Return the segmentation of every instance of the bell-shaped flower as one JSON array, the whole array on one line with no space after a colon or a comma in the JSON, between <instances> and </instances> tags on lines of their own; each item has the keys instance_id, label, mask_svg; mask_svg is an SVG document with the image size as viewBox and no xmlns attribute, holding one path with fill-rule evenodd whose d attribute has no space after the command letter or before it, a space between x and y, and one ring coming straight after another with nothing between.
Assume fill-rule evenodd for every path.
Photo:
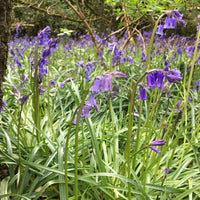
<instances>
[{"instance_id":1,"label":"bell-shaped flower","mask_svg":"<svg viewBox=\"0 0 200 200\"><path fill-rule=\"evenodd\" d=\"M138 100L147 100L146 91L144 88L140 88L139 92L140 96L139 96Z\"/></svg>"},{"instance_id":2,"label":"bell-shaped flower","mask_svg":"<svg viewBox=\"0 0 200 200\"><path fill-rule=\"evenodd\" d=\"M162 139L157 139L159 140L156 140L150 143L150 146L162 146L168 141L166 141Z\"/></svg>"}]
</instances>

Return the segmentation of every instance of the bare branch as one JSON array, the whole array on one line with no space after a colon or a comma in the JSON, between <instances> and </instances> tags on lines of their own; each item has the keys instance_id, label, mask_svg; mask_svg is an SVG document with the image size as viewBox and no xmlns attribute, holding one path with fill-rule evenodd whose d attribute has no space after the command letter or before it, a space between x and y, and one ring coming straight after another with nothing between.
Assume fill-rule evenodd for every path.
<instances>
[{"instance_id":1,"label":"bare branch","mask_svg":"<svg viewBox=\"0 0 200 200\"><path fill-rule=\"evenodd\" d=\"M65 1L74 11L83 22L88 30L92 40L95 45L97 49L98 53L100 53L100 49L99 46L96 41L93 33L91 28L87 22L84 17L84 14L80 11L78 12L76 8L69 2L71 1L66 0Z\"/></svg>"},{"instance_id":2,"label":"bare branch","mask_svg":"<svg viewBox=\"0 0 200 200\"><path fill-rule=\"evenodd\" d=\"M67 16L62 14L50 13L48 9L50 8L46 9L48 10L35 6L36 3L31 4L23 1L21 0L17 0L15 1L25 6L33 9L47 14L54 17L63 18L61 19L68 20L74 22L79 22L79 23L83 21L81 20L68 17ZM100 16L99 18L89 19L84 19L87 21L96 21L101 20ZM20 5L16 5L18 6L13 7L13 9L19 7L23 7Z\"/></svg>"}]
</instances>

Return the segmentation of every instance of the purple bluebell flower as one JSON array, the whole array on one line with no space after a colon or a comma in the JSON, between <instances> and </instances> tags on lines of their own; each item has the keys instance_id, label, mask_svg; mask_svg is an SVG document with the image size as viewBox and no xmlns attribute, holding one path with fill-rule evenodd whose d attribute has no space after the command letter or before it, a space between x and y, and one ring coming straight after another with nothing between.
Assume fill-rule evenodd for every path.
<instances>
[{"instance_id":1,"label":"purple bluebell flower","mask_svg":"<svg viewBox=\"0 0 200 200\"><path fill-rule=\"evenodd\" d=\"M164 65L165 65L165 69L163 70L168 71L168 67L170 66L169 62L165 60Z\"/></svg>"},{"instance_id":2,"label":"purple bluebell flower","mask_svg":"<svg viewBox=\"0 0 200 200\"><path fill-rule=\"evenodd\" d=\"M47 38L50 34L51 28L48 26L46 27L38 33L38 37L40 45L44 45L44 41L46 37Z\"/></svg>"},{"instance_id":3,"label":"purple bluebell flower","mask_svg":"<svg viewBox=\"0 0 200 200\"><path fill-rule=\"evenodd\" d=\"M1 113L3 110L3 106L6 106L8 104L4 103L6 102L2 100Z\"/></svg>"},{"instance_id":4,"label":"purple bluebell flower","mask_svg":"<svg viewBox=\"0 0 200 200\"><path fill-rule=\"evenodd\" d=\"M19 34L19 30L21 23L19 23L16 28L16 33Z\"/></svg>"},{"instance_id":5,"label":"purple bluebell flower","mask_svg":"<svg viewBox=\"0 0 200 200\"><path fill-rule=\"evenodd\" d=\"M84 71L85 76L84 76L87 80L88 81L92 80L91 79L89 76L89 72L88 71Z\"/></svg>"},{"instance_id":6,"label":"purple bluebell flower","mask_svg":"<svg viewBox=\"0 0 200 200\"><path fill-rule=\"evenodd\" d=\"M140 100L147 100L146 91L144 88L140 88L139 92L140 94L139 98L137 99Z\"/></svg>"},{"instance_id":7,"label":"purple bluebell flower","mask_svg":"<svg viewBox=\"0 0 200 200\"><path fill-rule=\"evenodd\" d=\"M133 64L133 60L131 56L127 56L129 63L131 66Z\"/></svg>"},{"instance_id":8,"label":"purple bluebell flower","mask_svg":"<svg viewBox=\"0 0 200 200\"><path fill-rule=\"evenodd\" d=\"M73 80L75 78L72 77L70 77L66 79L66 82L69 82Z\"/></svg>"},{"instance_id":9,"label":"purple bluebell flower","mask_svg":"<svg viewBox=\"0 0 200 200\"><path fill-rule=\"evenodd\" d=\"M156 30L155 34L162 35L163 35L164 25L159 25Z\"/></svg>"},{"instance_id":10,"label":"purple bluebell flower","mask_svg":"<svg viewBox=\"0 0 200 200\"><path fill-rule=\"evenodd\" d=\"M106 91L111 91L111 89L112 77L110 76L105 76L104 78L104 75L101 79L101 90Z\"/></svg>"},{"instance_id":11,"label":"purple bluebell flower","mask_svg":"<svg viewBox=\"0 0 200 200\"><path fill-rule=\"evenodd\" d=\"M164 76L162 72L157 72L159 71L155 72L154 71L155 82L155 86L161 89L163 86L163 84Z\"/></svg>"},{"instance_id":12,"label":"purple bluebell flower","mask_svg":"<svg viewBox=\"0 0 200 200\"><path fill-rule=\"evenodd\" d=\"M134 119L137 119L138 115L138 112L136 110L134 113Z\"/></svg>"},{"instance_id":13,"label":"purple bluebell flower","mask_svg":"<svg viewBox=\"0 0 200 200\"><path fill-rule=\"evenodd\" d=\"M41 88L43 87L40 85L39 86L39 95L42 95L43 92L45 92L45 90Z\"/></svg>"},{"instance_id":14,"label":"purple bluebell flower","mask_svg":"<svg viewBox=\"0 0 200 200\"><path fill-rule=\"evenodd\" d=\"M23 74L21 78L23 82L26 82L28 78Z\"/></svg>"},{"instance_id":15,"label":"purple bluebell flower","mask_svg":"<svg viewBox=\"0 0 200 200\"><path fill-rule=\"evenodd\" d=\"M162 146L168 141L166 141L162 139L158 139L150 143L150 146Z\"/></svg>"},{"instance_id":16,"label":"purple bluebell flower","mask_svg":"<svg viewBox=\"0 0 200 200\"><path fill-rule=\"evenodd\" d=\"M116 71L115 71L110 74L116 78L126 78L126 75L120 72Z\"/></svg>"},{"instance_id":17,"label":"purple bluebell flower","mask_svg":"<svg viewBox=\"0 0 200 200\"><path fill-rule=\"evenodd\" d=\"M86 102L86 105L90 106L94 106L94 107L97 113L98 112L99 112L96 102L95 98L93 93L92 92L89 96L89 100L90 101Z\"/></svg>"},{"instance_id":18,"label":"purple bluebell flower","mask_svg":"<svg viewBox=\"0 0 200 200\"><path fill-rule=\"evenodd\" d=\"M76 118L71 122L76 125L77 123L78 114L77 116L76 114ZM79 125L81 125L81 121L79 121ZM78 112L77 111L77 113L78 113Z\"/></svg>"},{"instance_id":19,"label":"purple bluebell flower","mask_svg":"<svg viewBox=\"0 0 200 200\"><path fill-rule=\"evenodd\" d=\"M200 82L199 79L196 83L195 81L194 90L197 91L199 86L200 86Z\"/></svg>"},{"instance_id":20,"label":"purple bluebell flower","mask_svg":"<svg viewBox=\"0 0 200 200\"><path fill-rule=\"evenodd\" d=\"M112 64L114 67L115 63L118 63L116 62L120 61L121 57L120 53L117 48L118 47L114 47L113 56Z\"/></svg>"},{"instance_id":21,"label":"purple bluebell flower","mask_svg":"<svg viewBox=\"0 0 200 200\"><path fill-rule=\"evenodd\" d=\"M144 87L149 88L150 88L154 89L155 87L162 88L163 84L164 76L162 72L155 71L153 74L153 75L148 74L146 77L147 81L147 86Z\"/></svg>"},{"instance_id":22,"label":"purple bluebell flower","mask_svg":"<svg viewBox=\"0 0 200 200\"><path fill-rule=\"evenodd\" d=\"M156 140L150 143L150 144L149 148L156 152L158 154L162 151L157 150L154 146L162 146L166 144L164 143L168 142L162 139L157 139L159 140Z\"/></svg>"},{"instance_id":23,"label":"purple bluebell flower","mask_svg":"<svg viewBox=\"0 0 200 200\"><path fill-rule=\"evenodd\" d=\"M176 104L175 109L176 111L178 109L177 106L178 105L182 104L181 103L181 101L179 99Z\"/></svg>"},{"instance_id":24,"label":"purple bluebell flower","mask_svg":"<svg viewBox=\"0 0 200 200\"><path fill-rule=\"evenodd\" d=\"M82 117L89 117L90 115L89 111L91 110L92 106L84 105L81 113L82 115Z\"/></svg>"},{"instance_id":25,"label":"purple bluebell flower","mask_svg":"<svg viewBox=\"0 0 200 200\"><path fill-rule=\"evenodd\" d=\"M172 75L168 73L165 74L167 75L165 75L169 83L169 84L174 83L180 83L178 82L182 80L182 78L175 75Z\"/></svg>"},{"instance_id":26,"label":"purple bluebell flower","mask_svg":"<svg viewBox=\"0 0 200 200\"><path fill-rule=\"evenodd\" d=\"M166 17L164 27L166 29L176 29L176 18L172 16L173 17Z\"/></svg>"},{"instance_id":27,"label":"purple bluebell flower","mask_svg":"<svg viewBox=\"0 0 200 200\"><path fill-rule=\"evenodd\" d=\"M188 52L187 56L192 57L192 56L194 53L195 47L191 46L189 46L186 51L187 52Z\"/></svg>"},{"instance_id":28,"label":"purple bluebell flower","mask_svg":"<svg viewBox=\"0 0 200 200\"><path fill-rule=\"evenodd\" d=\"M59 85L59 88L63 88L63 87L65 84L65 82L61 82Z\"/></svg>"},{"instance_id":29,"label":"purple bluebell flower","mask_svg":"<svg viewBox=\"0 0 200 200\"><path fill-rule=\"evenodd\" d=\"M50 48L48 48L44 50L42 54L43 59L47 58L50 54Z\"/></svg>"},{"instance_id":30,"label":"purple bluebell flower","mask_svg":"<svg viewBox=\"0 0 200 200\"><path fill-rule=\"evenodd\" d=\"M82 66L80 67L84 68L84 64L83 66L84 62L82 59L81 61L80 61L75 65Z\"/></svg>"},{"instance_id":31,"label":"purple bluebell flower","mask_svg":"<svg viewBox=\"0 0 200 200\"><path fill-rule=\"evenodd\" d=\"M55 79L52 79L49 81L49 85L50 87L55 85L56 83L55 84Z\"/></svg>"},{"instance_id":32,"label":"purple bluebell flower","mask_svg":"<svg viewBox=\"0 0 200 200\"><path fill-rule=\"evenodd\" d=\"M14 93L20 94L19 90L14 86L12 86L12 89Z\"/></svg>"},{"instance_id":33,"label":"purple bluebell flower","mask_svg":"<svg viewBox=\"0 0 200 200\"><path fill-rule=\"evenodd\" d=\"M145 52L142 52L141 59L142 62L145 62L146 61L146 57L144 53Z\"/></svg>"},{"instance_id":34,"label":"purple bluebell flower","mask_svg":"<svg viewBox=\"0 0 200 200\"><path fill-rule=\"evenodd\" d=\"M27 100L29 96L30 95L25 95L19 98L19 99L21 103L21 105L24 105Z\"/></svg>"},{"instance_id":35,"label":"purple bluebell flower","mask_svg":"<svg viewBox=\"0 0 200 200\"><path fill-rule=\"evenodd\" d=\"M182 48L180 47L179 46L177 51L179 56L180 55L182 54Z\"/></svg>"},{"instance_id":36,"label":"purple bluebell flower","mask_svg":"<svg viewBox=\"0 0 200 200\"><path fill-rule=\"evenodd\" d=\"M164 179L165 180L168 173L169 175L170 169L167 169L165 166L165 170Z\"/></svg>"},{"instance_id":37,"label":"purple bluebell flower","mask_svg":"<svg viewBox=\"0 0 200 200\"><path fill-rule=\"evenodd\" d=\"M149 148L156 152L158 155L161 151L156 149L155 147L151 146L149 146Z\"/></svg>"},{"instance_id":38,"label":"purple bluebell flower","mask_svg":"<svg viewBox=\"0 0 200 200\"><path fill-rule=\"evenodd\" d=\"M92 87L91 86L90 91L94 92L95 93L99 93L101 88L101 81L99 77L96 77L94 81L94 83Z\"/></svg>"},{"instance_id":39,"label":"purple bluebell flower","mask_svg":"<svg viewBox=\"0 0 200 200\"><path fill-rule=\"evenodd\" d=\"M18 59L16 58L14 58L14 63L16 63L19 68L22 68L22 66Z\"/></svg>"},{"instance_id":40,"label":"purple bluebell flower","mask_svg":"<svg viewBox=\"0 0 200 200\"><path fill-rule=\"evenodd\" d=\"M165 175L169 174L170 170L170 169L165 168Z\"/></svg>"},{"instance_id":41,"label":"purple bluebell flower","mask_svg":"<svg viewBox=\"0 0 200 200\"><path fill-rule=\"evenodd\" d=\"M147 84L145 87L148 88L150 88L154 89L155 87L155 77L153 75L149 74L146 76Z\"/></svg>"},{"instance_id":42,"label":"purple bluebell flower","mask_svg":"<svg viewBox=\"0 0 200 200\"><path fill-rule=\"evenodd\" d=\"M18 85L20 85L22 89L25 89L25 86L23 82L22 82Z\"/></svg>"},{"instance_id":43,"label":"purple bluebell flower","mask_svg":"<svg viewBox=\"0 0 200 200\"><path fill-rule=\"evenodd\" d=\"M182 15L176 10L174 10L174 13L176 17L180 20L182 19L183 15Z\"/></svg>"}]
</instances>

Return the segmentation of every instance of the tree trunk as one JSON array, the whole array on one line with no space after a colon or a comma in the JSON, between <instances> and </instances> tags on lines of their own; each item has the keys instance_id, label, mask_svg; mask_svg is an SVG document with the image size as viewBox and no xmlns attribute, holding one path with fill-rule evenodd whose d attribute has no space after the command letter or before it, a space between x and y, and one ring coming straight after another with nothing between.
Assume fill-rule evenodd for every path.
<instances>
[{"instance_id":1,"label":"tree trunk","mask_svg":"<svg viewBox=\"0 0 200 200\"><path fill-rule=\"evenodd\" d=\"M0 107L2 106L3 90L3 83L4 77L7 67L8 45L8 44L10 37L10 33L11 15L11 6L12 0L0 0Z\"/></svg>"}]
</instances>

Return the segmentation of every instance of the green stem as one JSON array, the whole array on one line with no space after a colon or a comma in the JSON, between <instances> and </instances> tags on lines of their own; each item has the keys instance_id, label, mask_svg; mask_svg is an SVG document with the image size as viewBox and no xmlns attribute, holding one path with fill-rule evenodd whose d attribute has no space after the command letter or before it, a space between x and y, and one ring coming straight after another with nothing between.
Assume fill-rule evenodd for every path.
<instances>
[{"instance_id":1,"label":"green stem","mask_svg":"<svg viewBox=\"0 0 200 200\"><path fill-rule=\"evenodd\" d=\"M144 73L137 81L134 85L133 90L131 94L131 99L129 104L128 125L128 132L127 139L124 152L124 157L126 161L128 166L127 165L128 178L131 179L131 166L130 159L131 143L131 139L132 131L134 116L134 107L135 95L138 83L146 76L146 73ZM132 184L128 183L128 199L131 200L131 185Z\"/></svg>"},{"instance_id":2,"label":"green stem","mask_svg":"<svg viewBox=\"0 0 200 200\"><path fill-rule=\"evenodd\" d=\"M74 163L75 167L75 200L78 200L78 194L79 196L78 187L78 138L79 126L79 122L81 117L81 113L83 106L85 102L85 100L89 92L90 87L92 86L94 81L93 81L86 91L82 99L80 106L78 107L73 115L69 128L67 135L65 147L65 181L66 195L66 199L68 199L68 174L67 169L68 171L67 162L68 147L70 132L71 132L72 122L75 117L77 110L78 109L79 109L77 119L75 133L75 156L74 160L75 159Z\"/></svg>"},{"instance_id":3,"label":"green stem","mask_svg":"<svg viewBox=\"0 0 200 200\"><path fill-rule=\"evenodd\" d=\"M40 122L39 105L39 89L38 76L39 78L38 73L38 50L39 46L38 41L36 43L34 55L34 80L33 85L34 83L33 88L33 96L34 112L34 120L36 128L36 132L37 138L38 143L40 143Z\"/></svg>"},{"instance_id":4,"label":"green stem","mask_svg":"<svg viewBox=\"0 0 200 200\"><path fill-rule=\"evenodd\" d=\"M155 37L155 32L157 28L158 24L161 19L165 14L165 13L161 15L156 22L156 23L153 30L150 41L149 45L147 49L146 56L145 71L149 69L149 59L151 51L153 45L154 35Z\"/></svg>"}]
</instances>

